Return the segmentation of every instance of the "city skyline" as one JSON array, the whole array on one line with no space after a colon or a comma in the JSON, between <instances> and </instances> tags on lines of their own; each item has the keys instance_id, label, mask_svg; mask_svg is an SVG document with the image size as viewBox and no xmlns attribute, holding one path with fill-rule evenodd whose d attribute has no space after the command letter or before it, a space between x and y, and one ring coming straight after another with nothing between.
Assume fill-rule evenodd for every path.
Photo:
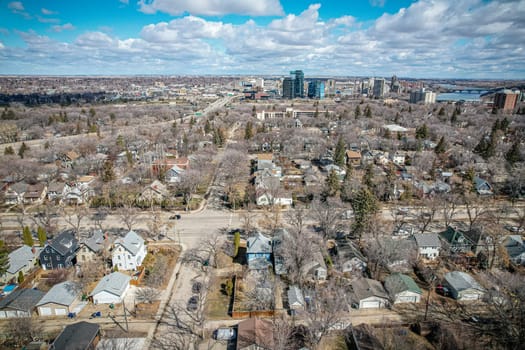
<instances>
[{"instance_id":1,"label":"city skyline","mask_svg":"<svg viewBox=\"0 0 525 350\"><path fill-rule=\"evenodd\" d=\"M124 0L76 2L50 0L36 1L3 1L0 6L0 74L41 75L196 75L202 74L223 75L286 75L291 70L302 69L307 76L396 76L419 78L510 79L525 79L525 69L521 63L525 58L523 37L525 33L525 1L437 0L407 1L376 0L340 3L332 1L260 0L254 3L240 0L207 1L142 0L137 2Z\"/></svg>"}]
</instances>

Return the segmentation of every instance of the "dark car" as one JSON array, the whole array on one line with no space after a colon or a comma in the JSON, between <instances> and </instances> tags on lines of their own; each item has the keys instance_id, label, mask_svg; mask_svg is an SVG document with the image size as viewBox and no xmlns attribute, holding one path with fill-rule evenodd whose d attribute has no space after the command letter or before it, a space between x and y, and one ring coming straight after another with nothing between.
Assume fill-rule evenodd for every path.
<instances>
[{"instance_id":1,"label":"dark car","mask_svg":"<svg viewBox=\"0 0 525 350\"><path fill-rule=\"evenodd\" d=\"M444 296L450 296L451 294L450 289L446 287L441 285L438 285L435 290L437 294Z\"/></svg>"},{"instance_id":2,"label":"dark car","mask_svg":"<svg viewBox=\"0 0 525 350\"><path fill-rule=\"evenodd\" d=\"M181 219L181 215L177 214L175 215L171 216L170 215L169 220L179 220Z\"/></svg>"},{"instance_id":3,"label":"dark car","mask_svg":"<svg viewBox=\"0 0 525 350\"><path fill-rule=\"evenodd\" d=\"M198 307L198 300L197 296L193 296L188 300L187 309L189 311L196 311Z\"/></svg>"},{"instance_id":4,"label":"dark car","mask_svg":"<svg viewBox=\"0 0 525 350\"><path fill-rule=\"evenodd\" d=\"M197 294L199 294L201 291L202 287L202 283L200 282L195 282L192 286L192 293Z\"/></svg>"}]
</instances>

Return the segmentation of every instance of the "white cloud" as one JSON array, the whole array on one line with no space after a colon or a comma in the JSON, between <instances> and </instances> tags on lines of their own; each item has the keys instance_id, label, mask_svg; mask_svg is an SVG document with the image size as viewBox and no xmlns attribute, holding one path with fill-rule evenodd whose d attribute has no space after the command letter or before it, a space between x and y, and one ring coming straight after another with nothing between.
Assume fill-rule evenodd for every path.
<instances>
[{"instance_id":1,"label":"white cloud","mask_svg":"<svg viewBox=\"0 0 525 350\"><path fill-rule=\"evenodd\" d=\"M3 43L1 41L0 43L0 50L4 49L5 47Z\"/></svg>"},{"instance_id":2,"label":"white cloud","mask_svg":"<svg viewBox=\"0 0 525 350\"><path fill-rule=\"evenodd\" d=\"M262 16L283 15L283 10L279 0L224 0L220 1L214 0L139 0L140 11L148 14L152 14L158 12L163 12L172 15L180 15L186 13L194 15L213 16L221 16L230 14L234 14L256 16Z\"/></svg>"},{"instance_id":3,"label":"white cloud","mask_svg":"<svg viewBox=\"0 0 525 350\"><path fill-rule=\"evenodd\" d=\"M51 27L51 30L55 32L61 32L67 30L73 30L76 28L70 23L65 23L67 24L59 25L55 25Z\"/></svg>"},{"instance_id":4,"label":"white cloud","mask_svg":"<svg viewBox=\"0 0 525 350\"><path fill-rule=\"evenodd\" d=\"M129 0L119 0L120 2L125 4L129 4Z\"/></svg>"},{"instance_id":5,"label":"white cloud","mask_svg":"<svg viewBox=\"0 0 525 350\"><path fill-rule=\"evenodd\" d=\"M18 1L13 1L8 4L8 8L12 10L13 11L23 11L25 10L23 5L22 2Z\"/></svg>"},{"instance_id":6,"label":"white cloud","mask_svg":"<svg viewBox=\"0 0 525 350\"><path fill-rule=\"evenodd\" d=\"M53 15L59 13L55 11L54 11L44 8L41 9L42 14L47 15Z\"/></svg>"},{"instance_id":7,"label":"white cloud","mask_svg":"<svg viewBox=\"0 0 525 350\"><path fill-rule=\"evenodd\" d=\"M306 75L326 74L345 75L392 75L418 77L462 77L525 78L525 41L525 1L504 2L500 1L487 2L480 0L421 0L396 13L383 15L374 21L360 22L355 17L320 18L320 5L314 4L297 14L288 14L263 25L251 20L238 24L209 20L192 14L164 22L153 23L145 26L138 33L127 38L120 38L106 30L82 33L72 42L59 42L31 31L19 33L27 47L6 47L0 56L0 73L12 73L15 67L36 68L42 73L55 69L62 74L78 70L78 61L86 62L77 73L96 74L162 73L167 74L220 74L235 73L286 74L291 69L303 69Z\"/></svg>"}]
</instances>

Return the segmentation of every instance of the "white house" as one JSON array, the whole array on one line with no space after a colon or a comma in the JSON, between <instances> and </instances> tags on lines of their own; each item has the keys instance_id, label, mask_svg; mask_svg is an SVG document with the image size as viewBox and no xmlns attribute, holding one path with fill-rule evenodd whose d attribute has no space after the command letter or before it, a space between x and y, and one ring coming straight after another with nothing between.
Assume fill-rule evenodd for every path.
<instances>
[{"instance_id":1,"label":"white house","mask_svg":"<svg viewBox=\"0 0 525 350\"><path fill-rule=\"evenodd\" d=\"M177 183L181 181L181 177L185 171L186 170L182 168L177 165L174 165L166 172L165 177L165 181L169 183Z\"/></svg>"},{"instance_id":2,"label":"white house","mask_svg":"<svg viewBox=\"0 0 525 350\"><path fill-rule=\"evenodd\" d=\"M441 247L441 243L438 235L433 233L427 233L423 234L414 234L414 238L418 249L418 257L429 260L436 260L439 254Z\"/></svg>"},{"instance_id":3,"label":"white house","mask_svg":"<svg viewBox=\"0 0 525 350\"><path fill-rule=\"evenodd\" d=\"M112 264L120 270L135 270L139 266L140 266L147 253L144 241L138 234L133 231L129 231L124 238L121 238L115 241L114 248L112 254Z\"/></svg>"},{"instance_id":4,"label":"white house","mask_svg":"<svg viewBox=\"0 0 525 350\"><path fill-rule=\"evenodd\" d=\"M119 272L115 272L103 277L99 282L95 288L90 295L93 299L93 304L114 304L121 303L123 300L127 291L129 290L130 284L130 276L124 274Z\"/></svg>"},{"instance_id":5,"label":"white house","mask_svg":"<svg viewBox=\"0 0 525 350\"><path fill-rule=\"evenodd\" d=\"M256 197L256 204L259 206L267 206L272 205L287 206L291 206L293 203L293 197L287 192L282 191L281 193L277 194L274 199L272 194L264 190L257 192Z\"/></svg>"},{"instance_id":6,"label":"white house","mask_svg":"<svg viewBox=\"0 0 525 350\"><path fill-rule=\"evenodd\" d=\"M477 300L481 300L485 293L485 289L479 285L479 283L470 275L464 272L458 271L453 271L445 274L443 283L449 287L451 294L454 299L465 301Z\"/></svg>"},{"instance_id":7,"label":"white house","mask_svg":"<svg viewBox=\"0 0 525 350\"><path fill-rule=\"evenodd\" d=\"M400 303L413 302L420 302L422 292L415 282L410 276L398 273L395 273L385 278L385 288L389 293L394 304Z\"/></svg>"},{"instance_id":8,"label":"white house","mask_svg":"<svg viewBox=\"0 0 525 350\"><path fill-rule=\"evenodd\" d=\"M405 155L401 153L396 152L390 154L389 157L392 162L397 165L404 165L405 163Z\"/></svg>"}]
</instances>

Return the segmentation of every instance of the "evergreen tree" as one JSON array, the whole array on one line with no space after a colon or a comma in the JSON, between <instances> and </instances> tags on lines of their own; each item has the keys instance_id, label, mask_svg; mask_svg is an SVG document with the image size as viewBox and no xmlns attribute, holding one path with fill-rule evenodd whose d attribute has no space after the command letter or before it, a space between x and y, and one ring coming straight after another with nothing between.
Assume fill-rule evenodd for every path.
<instances>
[{"instance_id":1,"label":"evergreen tree","mask_svg":"<svg viewBox=\"0 0 525 350\"><path fill-rule=\"evenodd\" d=\"M250 140L253 136L253 125L251 121L249 121L246 123L245 130L245 137L244 135L245 140Z\"/></svg>"},{"instance_id":2,"label":"evergreen tree","mask_svg":"<svg viewBox=\"0 0 525 350\"><path fill-rule=\"evenodd\" d=\"M359 105L357 105L355 109L354 115L356 120L357 119L361 116L361 110Z\"/></svg>"},{"instance_id":3,"label":"evergreen tree","mask_svg":"<svg viewBox=\"0 0 525 350\"><path fill-rule=\"evenodd\" d=\"M44 229L45 228L43 228L39 226L37 230L37 236L41 247L43 247L44 246L46 241L47 241L47 235Z\"/></svg>"},{"instance_id":4,"label":"evergreen tree","mask_svg":"<svg viewBox=\"0 0 525 350\"><path fill-rule=\"evenodd\" d=\"M354 214L354 218L355 220L352 227L353 232L360 238L365 230L374 214L378 212L379 208L376 197L373 194L367 187L362 187L353 197L351 203Z\"/></svg>"},{"instance_id":5,"label":"evergreen tree","mask_svg":"<svg viewBox=\"0 0 525 350\"><path fill-rule=\"evenodd\" d=\"M23 229L22 239L25 245L30 246L28 247L33 247L34 243L32 235L30 230L28 226L25 226Z\"/></svg>"},{"instance_id":6,"label":"evergreen tree","mask_svg":"<svg viewBox=\"0 0 525 350\"><path fill-rule=\"evenodd\" d=\"M506 132L510 124L509 119L508 121L507 117L504 117L500 124L500 130L503 130L501 131Z\"/></svg>"},{"instance_id":7,"label":"evergreen tree","mask_svg":"<svg viewBox=\"0 0 525 350\"><path fill-rule=\"evenodd\" d=\"M416 129L416 139L424 139L428 138L428 134L429 132L426 123L423 124L423 125L417 128Z\"/></svg>"},{"instance_id":8,"label":"evergreen tree","mask_svg":"<svg viewBox=\"0 0 525 350\"><path fill-rule=\"evenodd\" d=\"M453 112L453 113L450 120L451 124L455 124L457 121L457 119L458 113L456 108Z\"/></svg>"},{"instance_id":9,"label":"evergreen tree","mask_svg":"<svg viewBox=\"0 0 525 350\"><path fill-rule=\"evenodd\" d=\"M24 154L30 149L29 146L26 145L23 141L18 151L18 154L22 160L24 158Z\"/></svg>"},{"instance_id":10,"label":"evergreen tree","mask_svg":"<svg viewBox=\"0 0 525 350\"><path fill-rule=\"evenodd\" d=\"M372 189L374 186L374 177L373 166L372 164L368 164L365 170L365 174L364 174L362 179L363 185L365 185L368 189Z\"/></svg>"},{"instance_id":11,"label":"evergreen tree","mask_svg":"<svg viewBox=\"0 0 525 350\"><path fill-rule=\"evenodd\" d=\"M13 148L11 147L13 146L7 146L4 150L4 155L14 155L15 153Z\"/></svg>"},{"instance_id":12,"label":"evergreen tree","mask_svg":"<svg viewBox=\"0 0 525 350\"><path fill-rule=\"evenodd\" d=\"M342 168L345 164L345 160L346 152L345 144L342 138L343 137L340 137L337 142L334 154L334 163Z\"/></svg>"},{"instance_id":13,"label":"evergreen tree","mask_svg":"<svg viewBox=\"0 0 525 350\"><path fill-rule=\"evenodd\" d=\"M332 170L327 177L326 180L325 184L324 197L330 197L335 196L340 189L340 185L339 178L335 171L336 170Z\"/></svg>"},{"instance_id":14,"label":"evergreen tree","mask_svg":"<svg viewBox=\"0 0 525 350\"><path fill-rule=\"evenodd\" d=\"M479 142L473 150L473 152L480 155L481 156L485 159L487 159L493 156L494 156L497 144L496 133L494 130L487 139L486 135L482 137Z\"/></svg>"},{"instance_id":15,"label":"evergreen tree","mask_svg":"<svg viewBox=\"0 0 525 350\"><path fill-rule=\"evenodd\" d=\"M7 271L10 265L9 263L9 259L8 252L5 246L4 240L0 240L0 276L4 275Z\"/></svg>"},{"instance_id":16,"label":"evergreen tree","mask_svg":"<svg viewBox=\"0 0 525 350\"><path fill-rule=\"evenodd\" d=\"M122 135L118 135L116 141L116 145L120 147L120 148L124 148L125 147L125 143L124 138Z\"/></svg>"},{"instance_id":17,"label":"evergreen tree","mask_svg":"<svg viewBox=\"0 0 525 350\"><path fill-rule=\"evenodd\" d=\"M371 107L367 104L365 108L365 112L364 110L365 115L367 118L371 118L372 116L372 112Z\"/></svg>"},{"instance_id":18,"label":"evergreen tree","mask_svg":"<svg viewBox=\"0 0 525 350\"><path fill-rule=\"evenodd\" d=\"M109 160L108 160L104 162L102 172L102 181L105 182L109 182L115 179L115 175L113 166L113 162Z\"/></svg>"},{"instance_id":19,"label":"evergreen tree","mask_svg":"<svg viewBox=\"0 0 525 350\"><path fill-rule=\"evenodd\" d=\"M446 145L445 138L446 137L442 136L439 141L437 145L434 150L436 154L441 154L445 152L446 150Z\"/></svg>"},{"instance_id":20,"label":"evergreen tree","mask_svg":"<svg viewBox=\"0 0 525 350\"><path fill-rule=\"evenodd\" d=\"M444 107L441 107L438 113L438 116L444 116L445 114L445 112Z\"/></svg>"},{"instance_id":21,"label":"evergreen tree","mask_svg":"<svg viewBox=\"0 0 525 350\"><path fill-rule=\"evenodd\" d=\"M205 125L204 126L204 130L205 134L210 134L212 130L211 124L209 120L210 119L206 119Z\"/></svg>"},{"instance_id":22,"label":"evergreen tree","mask_svg":"<svg viewBox=\"0 0 525 350\"><path fill-rule=\"evenodd\" d=\"M128 166L132 166L133 164L133 156L131 152L130 153L129 149L126 149L126 157L128 165Z\"/></svg>"},{"instance_id":23,"label":"evergreen tree","mask_svg":"<svg viewBox=\"0 0 525 350\"><path fill-rule=\"evenodd\" d=\"M513 164L520 161L521 160L521 156L520 145L519 141L515 141L512 145L511 147L505 155L505 159L511 164Z\"/></svg>"},{"instance_id":24,"label":"evergreen tree","mask_svg":"<svg viewBox=\"0 0 525 350\"><path fill-rule=\"evenodd\" d=\"M352 166L347 166L346 168L346 172L340 190L340 194L341 200L345 202L349 202L351 200L352 194L352 185L351 181L353 174L353 170Z\"/></svg>"},{"instance_id":25,"label":"evergreen tree","mask_svg":"<svg viewBox=\"0 0 525 350\"><path fill-rule=\"evenodd\" d=\"M386 128L383 135L384 138L389 139L391 138L391 134L390 129Z\"/></svg>"},{"instance_id":26,"label":"evergreen tree","mask_svg":"<svg viewBox=\"0 0 525 350\"><path fill-rule=\"evenodd\" d=\"M18 277L17 280L18 284L21 284L24 280L24 275L22 271L19 271Z\"/></svg>"}]
</instances>

